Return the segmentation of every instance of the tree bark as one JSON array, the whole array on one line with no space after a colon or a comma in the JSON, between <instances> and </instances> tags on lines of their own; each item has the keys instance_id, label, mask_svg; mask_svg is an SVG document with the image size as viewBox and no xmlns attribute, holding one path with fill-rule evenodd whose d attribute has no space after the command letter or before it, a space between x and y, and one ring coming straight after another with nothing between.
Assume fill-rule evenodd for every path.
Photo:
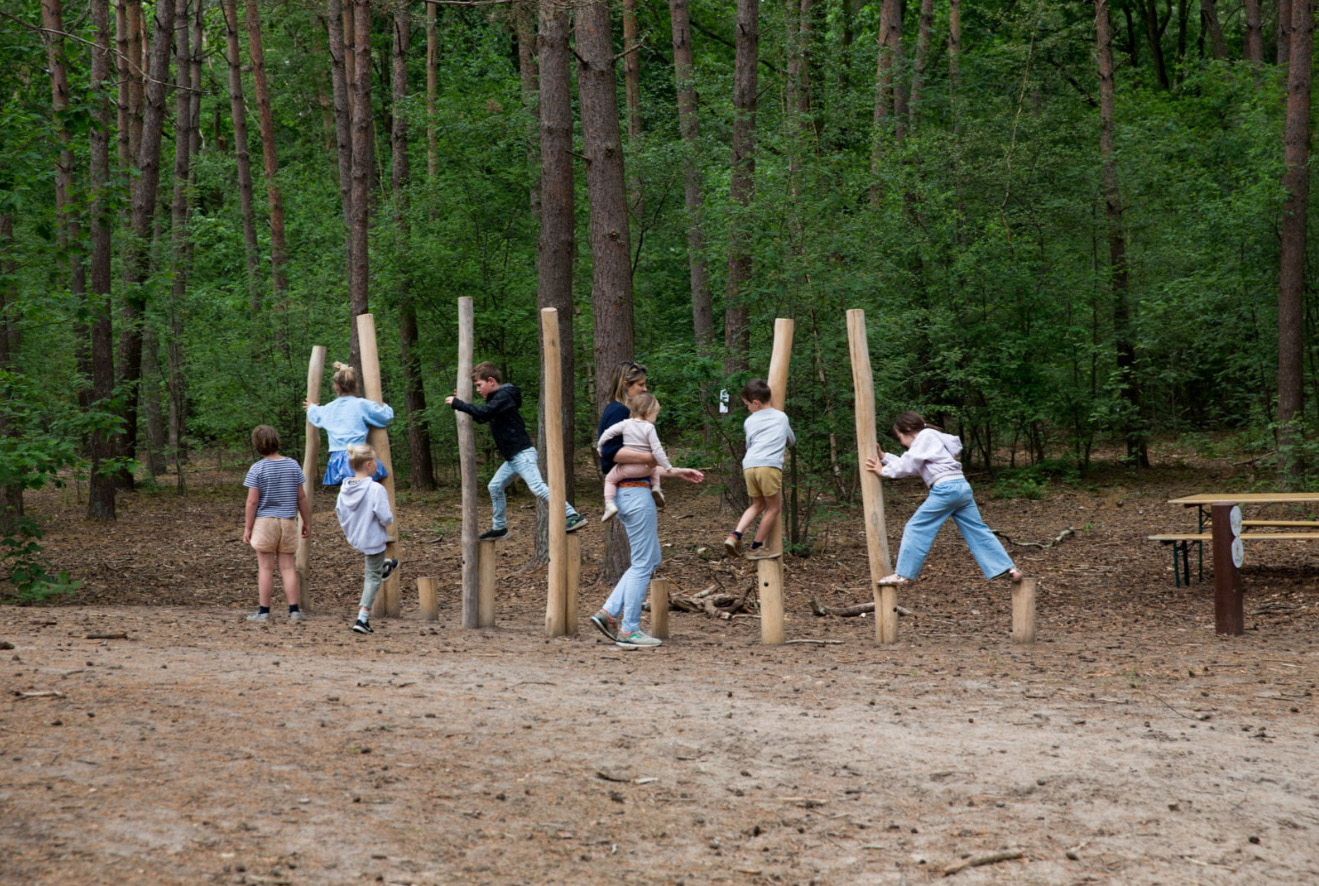
<instances>
[{"instance_id":1,"label":"tree bark","mask_svg":"<svg viewBox=\"0 0 1319 886\"><path fill-rule=\"evenodd\" d=\"M1144 0L1140 5L1140 10L1145 26L1147 42L1150 50L1157 82L1160 88L1167 90L1171 86L1162 46L1162 35L1167 23L1160 23L1157 5L1157 0Z\"/></svg>"},{"instance_id":2,"label":"tree bark","mask_svg":"<svg viewBox=\"0 0 1319 886\"><path fill-rule=\"evenodd\" d=\"M278 181L278 166L271 99L266 74L262 31L256 0L246 0L246 14L249 37L249 53L258 108L259 128L263 152L263 164L267 191L271 245L270 259L275 306L282 316L287 313L286 295L288 287L286 268L287 254L283 200ZM276 329L276 338L287 346L287 331L281 323Z\"/></svg>"},{"instance_id":3,"label":"tree bark","mask_svg":"<svg viewBox=\"0 0 1319 886\"><path fill-rule=\"evenodd\" d=\"M536 45L536 11L532 0L519 0L514 9L514 23L517 42L522 101L527 123L526 136L524 141L527 167L533 179L529 196L531 210L534 218L540 219L539 153L538 72Z\"/></svg>"},{"instance_id":4,"label":"tree bark","mask_svg":"<svg viewBox=\"0 0 1319 886\"><path fill-rule=\"evenodd\" d=\"M146 310L149 255L158 195L160 158L166 106L165 93L173 42L174 2L161 2L156 6L153 42L148 70L141 144L137 158L139 178L132 192L131 213L131 232L124 259L126 293L123 301L119 377L120 394L123 398L122 417L124 421L118 453L125 458L136 457L139 384L142 375L143 327ZM125 468L120 475L119 482L129 489L133 483L132 472Z\"/></svg>"},{"instance_id":5,"label":"tree bark","mask_svg":"<svg viewBox=\"0 0 1319 886\"><path fill-rule=\"evenodd\" d=\"M114 387L113 333L110 309L111 285L111 231L109 215L109 144L111 121L109 90L110 80L111 25L109 19L109 0L90 0L91 16L96 33L91 65L92 121L89 131L90 230L92 247L90 267L90 296L88 303L91 339L89 349L92 359L92 401L99 408L106 409ZM93 432L90 448L90 471L88 519L108 522L115 519L116 484L113 475L104 469L104 463L115 455L113 432L104 429Z\"/></svg>"},{"instance_id":6,"label":"tree bark","mask_svg":"<svg viewBox=\"0 0 1319 886\"><path fill-rule=\"evenodd\" d=\"M42 24L48 31L46 40L48 65L51 77L52 113L57 129L60 149L56 163L55 188L58 244L62 257L56 262L60 273L66 279L74 302L83 302L86 297L86 270L83 258L84 247L79 216L72 208L75 157L72 148L72 135L65 118L69 105L68 63L64 45L64 29L61 0L42 0ZM86 323L78 320L75 324L75 346L78 371L83 378L91 379L92 369ZM82 387L79 394L80 405L85 409L90 403L90 390Z\"/></svg>"},{"instance_id":7,"label":"tree bark","mask_svg":"<svg viewBox=\"0 0 1319 886\"><path fill-rule=\"evenodd\" d=\"M1263 47L1260 0L1244 0L1244 7L1245 29L1243 55L1247 61L1257 64L1261 64L1263 60Z\"/></svg>"},{"instance_id":8,"label":"tree bark","mask_svg":"<svg viewBox=\"0 0 1319 886\"><path fill-rule=\"evenodd\" d=\"M352 328L356 330L356 318L369 311L369 258L368 245L371 173L371 131L373 127L371 96L371 0L348 0L355 31L352 44L351 123L352 165L351 163L348 275ZM354 333L352 355L355 368L361 365L360 342Z\"/></svg>"},{"instance_id":9,"label":"tree bark","mask_svg":"<svg viewBox=\"0 0 1319 886\"><path fill-rule=\"evenodd\" d=\"M392 53L392 99L394 109L391 132L392 162L392 185L396 234L398 238L400 273L398 299L400 346L410 464L410 484L413 489L427 491L435 489L430 436L424 419L426 404L420 361L417 354L418 328L410 274L409 246L410 234L408 209L409 205L410 171L408 155L409 132L406 115L400 111L408 96L408 74L407 59L411 34L411 21L406 5L400 4L394 11Z\"/></svg>"},{"instance_id":10,"label":"tree bark","mask_svg":"<svg viewBox=\"0 0 1319 886\"><path fill-rule=\"evenodd\" d=\"M19 331L16 309L18 298L16 273L18 264L16 257L13 230L13 213L0 213L0 370L11 370L16 357ZM24 514L24 487L21 482L8 485L0 485L0 539L7 539L16 534L21 518ZM12 436L18 431L4 412L0 410L0 437ZM46 4L49 0L43 1L43 23L46 17ZM55 35L47 35L47 40L56 39Z\"/></svg>"},{"instance_id":11,"label":"tree bark","mask_svg":"<svg viewBox=\"0 0 1319 886\"><path fill-rule=\"evenodd\" d=\"M192 84L195 70L199 81L201 48L200 43L200 24L203 0L193 0L197 8L192 24L192 33L198 40L190 46L189 28L179 27L175 29L175 51L178 62L177 74L174 179L171 207L171 247L173 266L173 278L167 314L169 336L166 348L168 403L167 451L174 465L179 493L187 491L183 466L187 456L184 450L186 406L183 358L183 334L191 259L189 186L191 178L192 143L198 120L196 105L200 105L200 93L186 88ZM179 0L175 19L186 17L186 0Z\"/></svg>"},{"instance_id":12,"label":"tree bark","mask_svg":"<svg viewBox=\"0 0 1319 886\"><path fill-rule=\"evenodd\" d=\"M1312 0L1292 0L1286 113L1284 128L1284 169L1282 185L1286 195L1281 223L1280 271L1278 305L1278 406L1280 463L1287 478L1293 482L1300 479L1301 461L1293 454L1292 445L1300 441L1299 431L1292 423L1302 415L1304 374L1304 320L1305 270L1309 181L1310 99L1314 22Z\"/></svg>"},{"instance_id":13,"label":"tree bark","mask_svg":"<svg viewBox=\"0 0 1319 886\"><path fill-rule=\"evenodd\" d=\"M627 146L633 161L629 167L629 178L627 183L631 217L643 232L639 240L644 237L644 193L638 170L640 164L635 161L640 150L643 130L642 124L640 62L640 32L637 19L637 0L622 0L624 82L628 139Z\"/></svg>"},{"instance_id":14,"label":"tree bark","mask_svg":"<svg viewBox=\"0 0 1319 886\"><path fill-rule=\"evenodd\" d=\"M950 108L952 112L954 129L956 130L958 117L956 112L958 92L960 81L961 37L961 0L949 0L949 27L948 50Z\"/></svg>"},{"instance_id":15,"label":"tree bark","mask_svg":"<svg viewBox=\"0 0 1319 886\"><path fill-rule=\"evenodd\" d=\"M880 175L890 137L896 142L901 142L905 134L905 108L898 76L902 63L902 20L900 0L882 0L879 29L877 35L876 87L873 119L874 125L871 172L872 176L871 204L878 204L883 192L880 183Z\"/></svg>"},{"instance_id":16,"label":"tree bark","mask_svg":"<svg viewBox=\"0 0 1319 886\"><path fill-rule=\"evenodd\" d=\"M1121 379L1121 392L1130 413L1124 422L1128 454L1141 467L1149 465L1145 439L1138 429L1141 415L1140 390L1134 375L1135 353L1130 322L1128 267L1125 258L1125 239L1122 223L1122 206L1115 155L1114 129L1115 119L1114 70L1108 0L1095 0L1095 24L1099 79L1101 128L1100 150L1110 258L1110 288L1113 298L1113 319L1117 364Z\"/></svg>"},{"instance_id":17,"label":"tree bark","mask_svg":"<svg viewBox=\"0 0 1319 886\"><path fill-rule=\"evenodd\" d=\"M914 62L909 107L909 117L912 130L916 128L924 83L928 66L934 17L933 0L921 0L916 51Z\"/></svg>"},{"instance_id":18,"label":"tree bark","mask_svg":"<svg viewBox=\"0 0 1319 886\"><path fill-rule=\"evenodd\" d=\"M1219 20L1216 8L1215 0L1200 0L1201 6L1201 14L1204 25L1210 36L1211 47L1213 58L1225 61L1228 57L1228 47Z\"/></svg>"},{"instance_id":19,"label":"tree bark","mask_svg":"<svg viewBox=\"0 0 1319 886\"><path fill-rule=\"evenodd\" d=\"M351 209L352 148L351 131L351 116L349 112L349 85L346 72L347 66L347 49L344 37L342 0L327 0L327 29L331 70L340 194L345 236L345 254L349 253L348 231L352 214ZM356 342L355 323L353 327L352 340ZM359 358L354 358L351 362L356 366ZM345 274L349 265L345 259ZM354 343L353 354L358 352Z\"/></svg>"},{"instance_id":20,"label":"tree bark","mask_svg":"<svg viewBox=\"0 0 1319 886\"><path fill-rule=\"evenodd\" d=\"M732 134L730 196L734 204L730 224L725 315L725 372L730 375L748 369L750 340L748 288L752 274L751 233L753 226L750 209L754 197L755 147L755 117L757 109L757 90L759 29L757 0L738 0L735 40L734 95L734 115Z\"/></svg>"},{"instance_id":21,"label":"tree bark","mask_svg":"<svg viewBox=\"0 0 1319 886\"><path fill-rule=\"evenodd\" d=\"M229 92L240 207L243 232L251 313L256 316L261 306L261 294L257 281L259 265L259 248L256 231L253 204L253 187L245 106L241 70L241 51L239 43L237 0L220 0L225 21Z\"/></svg>"},{"instance_id":22,"label":"tree bark","mask_svg":"<svg viewBox=\"0 0 1319 886\"><path fill-rule=\"evenodd\" d=\"M427 172L429 181L433 183L437 175L438 165L438 151L436 125L436 110L438 79L438 43L437 8L435 4L426 3L427 52L426 57L426 104L427 126Z\"/></svg>"},{"instance_id":23,"label":"tree bark","mask_svg":"<svg viewBox=\"0 0 1319 886\"><path fill-rule=\"evenodd\" d=\"M1275 32L1276 42L1276 62L1279 67L1289 66L1293 21L1292 10L1293 0L1277 0L1277 19Z\"/></svg>"},{"instance_id":24,"label":"tree bark","mask_svg":"<svg viewBox=\"0 0 1319 886\"><path fill-rule=\"evenodd\" d=\"M694 336L697 349L704 356L712 356L714 345L714 319L703 223L704 203L700 156L700 134L694 82L689 0L669 0L679 125L685 157L684 199L685 203L690 286Z\"/></svg>"}]
</instances>

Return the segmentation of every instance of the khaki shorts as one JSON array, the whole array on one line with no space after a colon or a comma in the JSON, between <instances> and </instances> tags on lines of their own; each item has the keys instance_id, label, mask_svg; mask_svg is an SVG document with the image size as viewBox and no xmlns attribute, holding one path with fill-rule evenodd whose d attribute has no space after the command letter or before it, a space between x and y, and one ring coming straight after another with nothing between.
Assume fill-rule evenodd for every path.
<instances>
[{"instance_id":1,"label":"khaki shorts","mask_svg":"<svg viewBox=\"0 0 1319 886\"><path fill-rule=\"evenodd\" d=\"M257 517L255 521L251 538L251 545L257 552L278 553L296 553L300 535L298 518Z\"/></svg>"},{"instance_id":2,"label":"khaki shorts","mask_svg":"<svg viewBox=\"0 0 1319 886\"><path fill-rule=\"evenodd\" d=\"M744 470L744 476L749 496L767 498L778 494L782 488L782 470L774 467L755 467Z\"/></svg>"}]
</instances>

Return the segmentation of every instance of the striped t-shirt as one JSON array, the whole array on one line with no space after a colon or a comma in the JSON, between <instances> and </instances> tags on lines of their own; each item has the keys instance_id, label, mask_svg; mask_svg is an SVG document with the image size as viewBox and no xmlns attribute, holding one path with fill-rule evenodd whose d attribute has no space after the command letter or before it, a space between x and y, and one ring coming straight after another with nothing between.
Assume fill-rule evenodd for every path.
<instances>
[{"instance_id":1,"label":"striped t-shirt","mask_svg":"<svg viewBox=\"0 0 1319 886\"><path fill-rule=\"evenodd\" d=\"M245 487L258 489L260 494L257 517L293 518L297 516L297 499L298 487L305 482L305 477L297 462L290 457L262 458L249 469L244 482Z\"/></svg>"}]
</instances>

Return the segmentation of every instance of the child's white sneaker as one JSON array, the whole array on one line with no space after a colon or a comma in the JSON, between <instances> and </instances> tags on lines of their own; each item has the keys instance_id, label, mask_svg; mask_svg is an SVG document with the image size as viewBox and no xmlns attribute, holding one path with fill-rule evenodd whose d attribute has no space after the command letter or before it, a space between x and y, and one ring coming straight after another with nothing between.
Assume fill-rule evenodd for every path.
<instances>
[{"instance_id":1,"label":"child's white sneaker","mask_svg":"<svg viewBox=\"0 0 1319 886\"><path fill-rule=\"evenodd\" d=\"M606 502L606 505L603 514L601 518L601 522L605 522L613 518L618 513L618 509L616 505L613 501Z\"/></svg>"},{"instance_id":2,"label":"child's white sneaker","mask_svg":"<svg viewBox=\"0 0 1319 886\"><path fill-rule=\"evenodd\" d=\"M661 510L665 508L665 498L660 488L656 487L652 487L651 492L656 508Z\"/></svg>"}]
</instances>

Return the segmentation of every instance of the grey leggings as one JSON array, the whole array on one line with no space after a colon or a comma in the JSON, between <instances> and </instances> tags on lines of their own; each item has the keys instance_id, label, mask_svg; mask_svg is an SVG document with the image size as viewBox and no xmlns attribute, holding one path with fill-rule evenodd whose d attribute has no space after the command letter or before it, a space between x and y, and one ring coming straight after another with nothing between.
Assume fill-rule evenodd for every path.
<instances>
[{"instance_id":1,"label":"grey leggings","mask_svg":"<svg viewBox=\"0 0 1319 886\"><path fill-rule=\"evenodd\" d=\"M382 582L382 575L386 552L382 552L374 554L365 554L364 559L364 578L363 591L359 605L362 609L370 609L373 603Z\"/></svg>"}]
</instances>

